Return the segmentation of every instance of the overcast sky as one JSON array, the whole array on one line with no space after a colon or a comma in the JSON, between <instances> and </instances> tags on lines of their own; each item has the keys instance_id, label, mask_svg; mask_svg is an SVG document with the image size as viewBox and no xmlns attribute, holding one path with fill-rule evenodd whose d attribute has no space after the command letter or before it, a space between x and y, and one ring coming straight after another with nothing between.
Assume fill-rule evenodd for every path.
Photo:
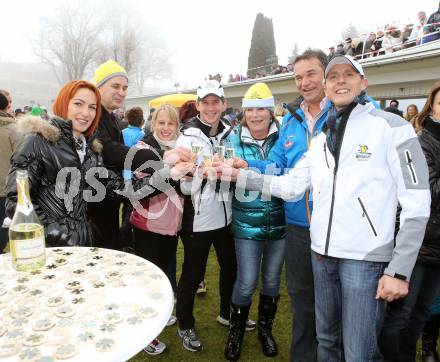
<instances>
[{"instance_id":1,"label":"overcast sky","mask_svg":"<svg viewBox=\"0 0 440 362\"><path fill-rule=\"evenodd\" d=\"M424 10L429 15L437 9L438 1L424 0L403 2L380 0L355 1L351 0L329 1L306 0L302 1L255 0L251 2L234 0L206 1L187 0L183 1L163 1L119 0L121 6L133 8L146 23L152 25L163 35L172 51L173 76L168 82L170 87L174 82L193 87L209 74L221 73L226 79L229 73L246 73L248 55L253 24L256 14L260 12L273 19L277 53L280 64L286 64L288 55L296 42L301 49L311 46L325 50L341 39L341 33L351 21L361 31L375 30L389 23L398 25L417 21L417 11ZM1 39L0 57L4 61L25 61L36 60L29 39L40 29L42 16L50 14L50 9L63 0L44 0L32 1L15 0L2 2ZM105 6L106 1L96 1L98 6Z\"/></svg>"}]
</instances>

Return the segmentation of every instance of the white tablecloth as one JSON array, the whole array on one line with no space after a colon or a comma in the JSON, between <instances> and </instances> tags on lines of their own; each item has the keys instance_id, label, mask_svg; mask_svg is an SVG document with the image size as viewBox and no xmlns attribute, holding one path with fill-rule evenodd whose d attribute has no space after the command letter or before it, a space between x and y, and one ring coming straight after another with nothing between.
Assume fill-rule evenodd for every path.
<instances>
[{"instance_id":1,"label":"white tablecloth","mask_svg":"<svg viewBox=\"0 0 440 362\"><path fill-rule=\"evenodd\" d=\"M15 349L16 353L3 360L12 362L28 356L31 361L40 356L45 358L40 361L46 361L75 353L68 361L125 361L140 351L163 330L172 312L174 299L171 285L163 272L153 264L135 255L106 249L70 247L72 248L48 248L46 266L34 273L17 272L12 268L9 254L0 256L0 356ZM34 346L29 345L43 341L44 343Z\"/></svg>"}]
</instances>

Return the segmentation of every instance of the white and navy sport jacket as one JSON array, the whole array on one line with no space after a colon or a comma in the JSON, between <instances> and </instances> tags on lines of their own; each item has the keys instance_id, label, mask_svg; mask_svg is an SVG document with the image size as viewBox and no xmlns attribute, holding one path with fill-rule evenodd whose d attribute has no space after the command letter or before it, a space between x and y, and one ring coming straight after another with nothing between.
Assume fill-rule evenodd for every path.
<instances>
[{"instance_id":1,"label":"white and navy sport jacket","mask_svg":"<svg viewBox=\"0 0 440 362\"><path fill-rule=\"evenodd\" d=\"M229 185L223 184L226 187L221 187L221 182L204 180L195 176L192 181L184 180L181 181L181 191L185 195L183 216L182 221L182 230L192 232L200 232L216 230L230 225L231 221L231 205L232 197ZM232 130L231 126L220 120L216 136L209 136L211 126L204 124L197 116L184 125L181 130L181 134L177 140L176 145L191 148L191 143L196 143L203 146L201 158L205 155L214 155L215 151L214 147L218 145L223 145L224 141Z\"/></svg>"},{"instance_id":2,"label":"white and navy sport jacket","mask_svg":"<svg viewBox=\"0 0 440 362\"><path fill-rule=\"evenodd\" d=\"M250 189L262 190L287 200L294 200L301 197L306 189L312 188L313 202L313 211L310 228L313 251L322 255L348 259L381 262L389 262L384 274L406 280L410 278L424 236L426 224L430 213L430 196L427 164L413 127L401 117L374 108L372 104L361 105L357 104L348 118L337 160L327 147L326 136L324 132L313 139L310 149L291 171L282 176L263 176L250 171L240 172L240 177L246 177L246 187ZM396 213L398 202L402 209L400 216L400 230L395 238Z\"/></svg>"}]
</instances>

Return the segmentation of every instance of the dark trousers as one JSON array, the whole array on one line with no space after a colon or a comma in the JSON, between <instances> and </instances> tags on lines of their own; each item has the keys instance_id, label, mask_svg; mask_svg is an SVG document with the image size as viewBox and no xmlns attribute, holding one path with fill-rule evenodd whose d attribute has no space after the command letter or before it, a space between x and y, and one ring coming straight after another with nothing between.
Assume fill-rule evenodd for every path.
<instances>
[{"instance_id":1,"label":"dark trousers","mask_svg":"<svg viewBox=\"0 0 440 362\"><path fill-rule=\"evenodd\" d=\"M423 329L422 336L422 349L428 348L428 350L436 350L437 342L439 338L440 326L440 314L431 315L431 318L426 323Z\"/></svg>"},{"instance_id":2,"label":"dark trousers","mask_svg":"<svg viewBox=\"0 0 440 362\"><path fill-rule=\"evenodd\" d=\"M8 241L8 228L5 228L1 227L3 223L4 218L6 217L5 211L5 202L6 198L4 197L0 197L0 249L0 254L2 254L4 249L5 248Z\"/></svg>"},{"instance_id":3,"label":"dark trousers","mask_svg":"<svg viewBox=\"0 0 440 362\"><path fill-rule=\"evenodd\" d=\"M89 217L92 223L93 231L93 241L92 246L97 247L106 248L116 250L123 250L119 240L119 214L120 202L114 200L106 197L104 200L98 203L89 203Z\"/></svg>"},{"instance_id":4,"label":"dark trousers","mask_svg":"<svg viewBox=\"0 0 440 362\"><path fill-rule=\"evenodd\" d=\"M123 250L127 252L133 252L132 250L135 248L134 243L133 227L130 222L130 217L133 210L133 206L129 200L125 200L122 204L122 209L121 226L119 230L119 245L121 245Z\"/></svg>"},{"instance_id":5,"label":"dark trousers","mask_svg":"<svg viewBox=\"0 0 440 362\"><path fill-rule=\"evenodd\" d=\"M180 329L189 329L194 327L195 321L193 314L194 300L198 285L203 278L205 272L207 260L211 244L213 244L216 252L217 258L220 268L219 286L220 294L220 314L224 316L228 316L232 292L236 276L236 262L234 241L229 228L230 227L204 232L182 232L181 237L184 247L184 262L182 268L182 273L178 284L177 293L176 314L179 321L179 325Z\"/></svg>"},{"instance_id":6,"label":"dark trousers","mask_svg":"<svg viewBox=\"0 0 440 362\"><path fill-rule=\"evenodd\" d=\"M432 305L440 290L440 267L430 267L416 263L411 278L409 288L409 293L405 298L397 300L387 304L385 318L381 335L379 340L381 351L386 361L414 362L416 357L416 344L425 324L430 318Z\"/></svg>"},{"instance_id":7,"label":"dark trousers","mask_svg":"<svg viewBox=\"0 0 440 362\"><path fill-rule=\"evenodd\" d=\"M176 269L176 267L177 262L176 258L176 252L169 264L168 268L169 272L169 276L167 273L168 278L169 277L172 288L174 293L178 292L177 291Z\"/></svg>"},{"instance_id":8,"label":"dark trousers","mask_svg":"<svg viewBox=\"0 0 440 362\"><path fill-rule=\"evenodd\" d=\"M286 229L285 261L286 271L286 282L288 291L291 301L291 307L293 316L291 348L290 349L290 361L299 362L305 361L310 362L316 361L317 357L317 345L315 321L314 283L311 259L311 242L309 229L287 224Z\"/></svg>"},{"instance_id":9,"label":"dark trousers","mask_svg":"<svg viewBox=\"0 0 440 362\"><path fill-rule=\"evenodd\" d=\"M168 235L163 235L143 230L133 227L134 235L134 242L136 254L137 255L151 262L160 268L167 276L172 283L172 271L170 268L171 260L175 259L177 248L178 236ZM174 279L175 281L175 274Z\"/></svg>"}]
</instances>

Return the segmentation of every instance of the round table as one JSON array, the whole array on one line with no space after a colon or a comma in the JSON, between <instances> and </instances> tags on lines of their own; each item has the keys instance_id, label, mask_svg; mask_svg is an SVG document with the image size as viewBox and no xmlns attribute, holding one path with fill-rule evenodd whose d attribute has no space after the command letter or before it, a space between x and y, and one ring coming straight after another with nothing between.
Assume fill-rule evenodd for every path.
<instances>
[{"instance_id":1,"label":"round table","mask_svg":"<svg viewBox=\"0 0 440 362\"><path fill-rule=\"evenodd\" d=\"M17 272L12 267L10 254L0 255L0 358L6 358L5 361L37 361L46 362L62 359L74 361L125 361L140 351L163 330L171 314L174 303L172 288L165 274L153 264L137 256L123 252L99 248L63 247L63 248L46 248L47 259L45 267L33 272Z\"/></svg>"}]
</instances>

